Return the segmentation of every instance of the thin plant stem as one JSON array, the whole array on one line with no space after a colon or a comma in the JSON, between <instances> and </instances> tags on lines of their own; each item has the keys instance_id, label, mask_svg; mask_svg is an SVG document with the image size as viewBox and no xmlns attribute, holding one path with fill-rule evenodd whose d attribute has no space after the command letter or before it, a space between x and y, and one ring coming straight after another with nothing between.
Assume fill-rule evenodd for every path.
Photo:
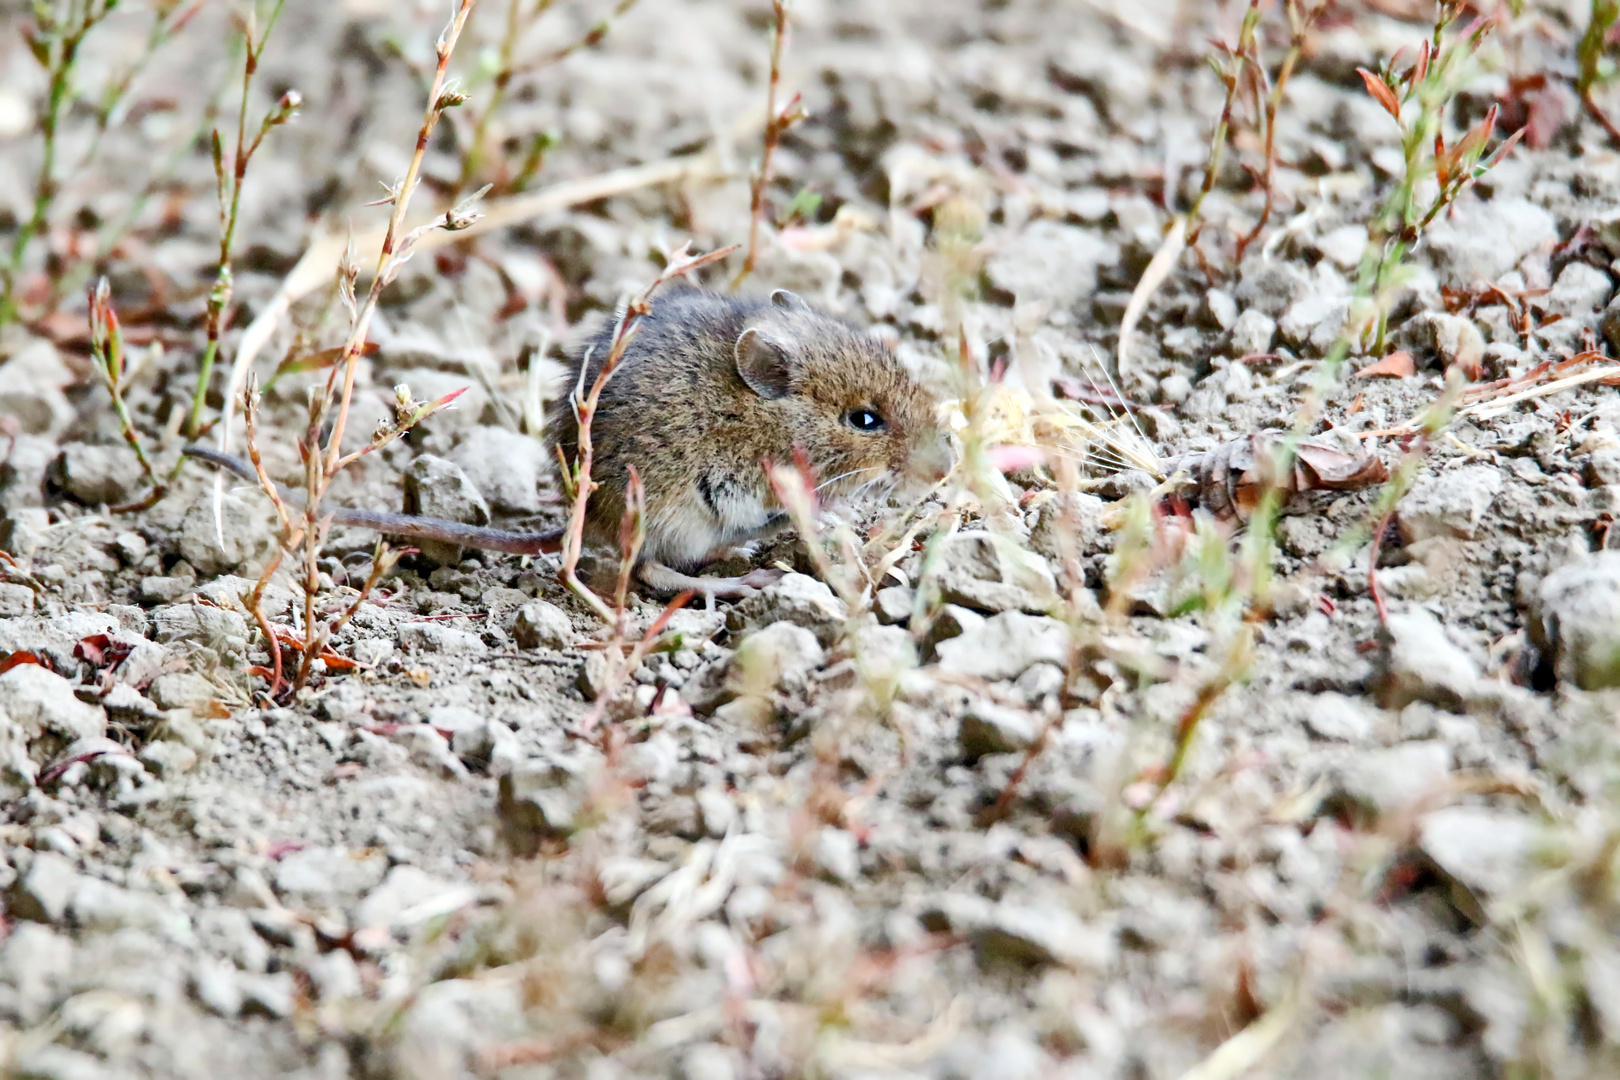
<instances>
[{"instance_id":1,"label":"thin plant stem","mask_svg":"<svg viewBox=\"0 0 1620 1080\"><path fill-rule=\"evenodd\" d=\"M1257 37L1263 0L1249 0L1234 47L1216 46L1230 58L1228 65L1212 59L1211 64L1225 89L1221 113L1212 134L1200 191L1188 212L1187 245L1196 251L1205 221L1202 212L1204 203L1217 183L1231 135L1244 74L1257 49Z\"/></svg>"},{"instance_id":2,"label":"thin plant stem","mask_svg":"<svg viewBox=\"0 0 1620 1080\"><path fill-rule=\"evenodd\" d=\"M270 130L290 120L301 103L295 91L285 95L261 122L257 135L249 143L247 131L247 114L253 79L268 38L280 16L285 0L274 0L262 34L257 34L252 19L244 29L244 56L241 98L238 110L235 148L231 170L226 172L221 136L216 127L211 136L220 216L220 240L216 276L206 304L206 342L187 426L188 437L196 440L202 428L202 415L234 287L232 256L239 216L241 193L249 162Z\"/></svg>"},{"instance_id":3,"label":"thin plant stem","mask_svg":"<svg viewBox=\"0 0 1620 1080\"><path fill-rule=\"evenodd\" d=\"M437 63L428 96L428 104L408 170L391 197L392 211L370 288L363 304L355 315L342 358L333 370L343 372L342 390L331 435L318 457L323 457L328 479L335 473L352 399L357 365L382 291L392 279L388 271L395 258L402 225L410 199L417 185L426 150L443 109L464 99L459 94L450 102L443 96L449 60L476 0L460 0L455 13L436 45ZM313 515L318 503L312 500L308 510ZM310 492L317 499L320 492Z\"/></svg>"},{"instance_id":4,"label":"thin plant stem","mask_svg":"<svg viewBox=\"0 0 1620 1080\"><path fill-rule=\"evenodd\" d=\"M625 351L650 311L653 294L665 283L688 274L735 251L735 245L698 256L688 255L689 244L685 244L671 255L663 271L641 295L627 305L615 328L609 349L588 393L582 388L590 357L581 365L580 384L574 388L571 402L578 426L577 452L572 467L564 469L566 484L573 490L570 514L564 535L559 579L609 625L615 624L615 612L578 577L577 570L583 547L589 499L599 486L593 479L594 455L592 424L603 391L617 369Z\"/></svg>"},{"instance_id":5,"label":"thin plant stem","mask_svg":"<svg viewBox=\"0 0 1620 1080\"><path fill-rule=\"evenodd\" d=\"M39 62L48 70L47 100L40 123L43 154L35 185L32 211L14 238L0 288L0 328L20 317L19 288L27 252L33 241L45 231L53 204L61 186L56 174L60 124L71 95L72 79L81 45L89 32L115 8L119 0L73 0L58 4L59 14L51 14L47 4L35 4L36 24L29 41ZM60 16L60 10L66 8L67 19Z\"/></svg>"},{"instance_id":6,"label":"thin plant stem","mask_svg":"<svg viewBox=\"0 0 1620 1080\"><path fill-rule=\"evenodd\" d=\"M282 542L276 566L287 556L302 556L303 627L301 640L295 642L301 654L292 689L304 687L330 636L347 623L373 583L398 561L385 546L378 549L372 575L358 601L332 623L322 625L317 604L321 590L320 555L332 516L320 514L321 502L337 473L366 453L388 444L459 396L459 390L424 405L413 401L406 386L396 387L394 422L382 425L366 446L346 456L341 447L352 400L358 359L366 350L366 336L383 290L394 280L417 241L431 229L463 229L478 217L462 205L407 233L401 230L410 199L417 185L427 146L443 110L465 102L466 96L446 84L448 63L477 0L461 0L436 42L437 65L408 172L383 200L393 207L368 293L362 303L355 302L354 284L359 272L351 249L340 265L337 288L351 315L350 333L323 387L312 388L306 430L300 446L304 467L305 504L297 518L289 512L259 458L253 430L257 391L250 383L244 394L244 410L249 428L249 450L259 482L272 499L281 518ZM216 170L221 188L222 252L228 252L242 176L248 161L270 129L287 118L298 103L284 97L250 142L246 140L245 103L239 116L237 154L233 163L231 198L226 199L227 178L220 139L215 139ZM250 30L243 98L258 57ZM277 660L271 694L280 691L279 647L272 634L272 651ZM332 414L339 370L343 377L329 434L325 419ZM275 13L279 13L283 0L277 0Z\"/></svg>"},{"instance_id":7,"label":"thin plant stem","mask_svg":"<svg viewBox=\"0 0 1620 1080\"><path fill-rule=\"evenodd\" d=\"M509 0L490 97L473 122L454 192L456 198L477 180L488 153L489 132L493 119L503 105L514 79L562 61L577 52L598 45L614 26L640 0L619 0L609 14L594 24L582 35L565 45L528 62L519 62L516 57L517 48L528 26L532 26L554 6L555 0L540 0L525 13L523 0ZM510 181L502 179L498 185L503 191L523 185L537 172L548 141L542 136L536 139L518 172Z\"/></svg>"},{"instance_id":8,"label":"thin plant stem","mask_svg":"<svg viewBox=\"0 0 1620 1080\"><path fill-rule=\"evenodd\" d=\"M1183 711L1178 719L1173 735L1174 746L1171 757L1158 778L1157 791L1154 798L1146 801L1139 812L1138 817L1145 815L1161 795L1180 777L1186 766L1197 732L1209 710L1232 685L1243 678L1253 658L1254 639L1252 627L1245 625L1236 631L1220 669L1198 687L1193 700Z\"/></svg>"},{"instance_id":9,"label":"thin plant stem","mask_svg":"<svg viewBox=\"0 0 1620 1080\"><path fill-rule=\"evenodd\" d=\"M760 163L751 181L750 202L750 222L747 246L743 263L730 285L734 291L754 270L758 256L760 232L766 208L765 197L771 177L772 160L784 132L804 116L797 93L783 109L778 109L782 57L785 50L790 0L772 0L774 23L767 89L766 117Z\"/></svg>"},{"instance_id":10,"label":"thin plant stem","mask_svg":"<svg viewBox=\"0 0 1620 1080\"><path fill-rule=\"evenodd\" d=\"M89 306L92 358L108 392L124 438L135 454L148 481L156 487L157 481L154 469L128 411L123 395L124 358L120 323L110 301L110 287L105 277L90 291Z\"/></svg>"},{"instance_id":11,"label":"thin plant stem","mask_svg":"<svg viewBox=\"0 0 1620 1080\"><path fill-rule=\"evenodd\" d=\"M1250 231L1239 239L1236 246L1234 261L1240 265L1247 250L1260 236L1269 222L1275 207L1276 133L1276 117L1289 81L1303 51L1310 27L1325 8L1325 3L1310 9L1303 8L1301 0L1286 0L1286 9L1290 27L1290 43L1270 92L1266 97L1263 116L1264 128L1264 169L1261 182L1264 193L1264 205L1259 219Z\"/></svg>"}]
</instances>

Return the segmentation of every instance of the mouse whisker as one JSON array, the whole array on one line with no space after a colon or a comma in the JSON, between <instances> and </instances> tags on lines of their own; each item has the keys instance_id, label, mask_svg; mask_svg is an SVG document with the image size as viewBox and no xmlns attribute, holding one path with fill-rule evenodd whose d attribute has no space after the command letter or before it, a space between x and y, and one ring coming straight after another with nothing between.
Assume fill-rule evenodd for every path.
<instances>
[{"instance_id":1,"label":"mouse whisker","mask_svg":"<svg viewBox=\"0 0 1620 1080\"><path fill-rule=\"evenodd\" d=\"M818 493L829 486L837 482L861 473L879 471L879 467L872 467L860 468L846 471L818 484L814 490Z\"/></svg>"}]
</instances>

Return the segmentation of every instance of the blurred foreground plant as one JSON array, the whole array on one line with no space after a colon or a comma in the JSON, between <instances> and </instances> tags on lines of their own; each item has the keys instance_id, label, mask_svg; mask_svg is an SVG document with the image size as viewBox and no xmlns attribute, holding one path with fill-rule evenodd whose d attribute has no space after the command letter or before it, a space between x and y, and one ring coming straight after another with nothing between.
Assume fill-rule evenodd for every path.
<instances>
[{"instance_id":1,"label":"blurred foreground plant","mask_svg":"<svg viewBox=\"0 0 1620 1080\"><path fill-rule=\"evenodd\" d=\"M1603 127L1612 143L1620 147L1620 127L1598 104L1595 95L1598 87L1614 78L1615 64L1612 54L1616 41L1616 24L1620 22L1620 0L1591 0L1588 26L1577 47L1576 91L1588 115Z\"/></svg>"}]
</instances>

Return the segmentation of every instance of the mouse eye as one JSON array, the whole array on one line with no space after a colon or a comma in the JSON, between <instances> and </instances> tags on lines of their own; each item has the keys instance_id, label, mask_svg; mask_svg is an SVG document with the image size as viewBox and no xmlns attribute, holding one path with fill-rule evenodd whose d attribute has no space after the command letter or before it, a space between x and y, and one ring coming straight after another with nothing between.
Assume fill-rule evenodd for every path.
<instances>
[{"instance_id":1,"label":"mouse eye","mask_svg":"<svg viewBox=\"0 0 1620 1080\"><path fill-rule=\"evenodd\" d=\"M886 422L878 412L868 406L851 410L845 415L846 422L857 431L868 432L877 432L886 428Z\"/></svg>"}]
</instances>

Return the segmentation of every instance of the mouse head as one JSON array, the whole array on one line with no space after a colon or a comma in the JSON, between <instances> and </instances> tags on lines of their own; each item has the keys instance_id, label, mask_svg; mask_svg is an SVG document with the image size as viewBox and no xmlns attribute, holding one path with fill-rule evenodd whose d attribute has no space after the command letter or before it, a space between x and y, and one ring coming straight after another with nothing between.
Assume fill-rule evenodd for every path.
<instances>
[{"instance_id":1,"label":"mouse head","mask_svg":"<svg viewBox=\"0 0 1620 1080\"><path fill-rule=\"evenodd\" d=\"M737 372L746 385L786 421L786 432L808 457L824 497L846 494L865 485L918 490L943 478L954 464L950 443L938 419L937 401L906 369L890 349L871 335L818 311L792 292L780 289L771 295L769 306L750 319L733 346Z\"/></svg>"}]
</instances>

